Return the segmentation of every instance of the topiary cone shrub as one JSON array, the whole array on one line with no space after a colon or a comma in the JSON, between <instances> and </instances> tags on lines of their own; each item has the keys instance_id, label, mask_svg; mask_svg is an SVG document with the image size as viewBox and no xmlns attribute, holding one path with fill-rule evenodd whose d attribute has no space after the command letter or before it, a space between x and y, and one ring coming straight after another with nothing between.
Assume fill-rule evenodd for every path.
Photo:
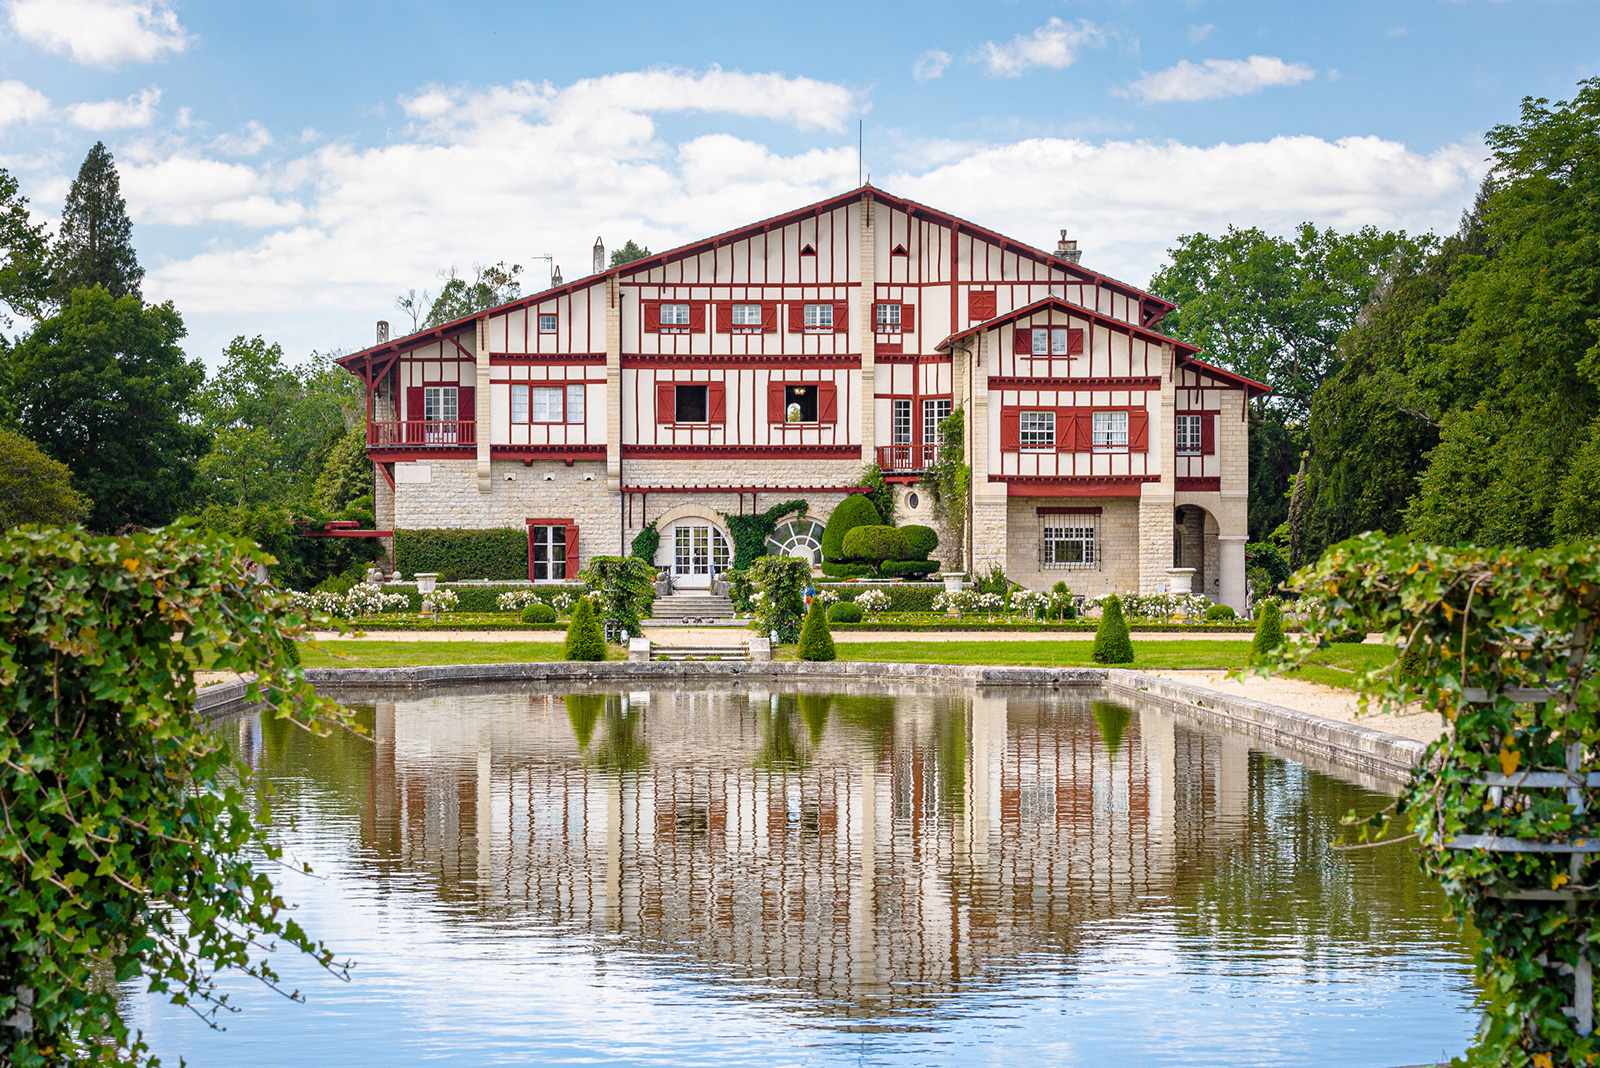
<instances>
[{"instance_id":1,"label":"topiary cone shrub","mask_svg":"<svg viewBox=\"0 0 1600 1068\"><path fill-rule=\"evenodd\" d=\"M806 617L800 636L797 649L797 658L803 661L835 661L836 651L821 603L814 600Z\"/></svg>"},{"instance_id":2,"label":"topiary cone shrub","mask_svg":"<svg viewBox=\"0 0 1600 1068\"><path fill-rule=\"evenodd\" d=\"M1269 599L1262 604L1257 617L1257 624L1251 648L1250 660L1254 664L1266 663L1272 650L1283 643L1284 637L1281 612L1276 601Z\"/></svg>"},{"instance_id":3,"label":"topiary cone shrub","mask_svg":"<svg viewBox=\"0 0 1600 1068\"><path fill-rule=\"evenodd\" d=\"M1092 657L1097 664L1126 664L1134 661L1128 626L1118 597L1112 595L1103 602L1101 618L1097 628Z\"/></svg>"},{"instance_id":4,"label":"topiary cone shrub","mask_svg":"<svg viewBox=\"0 0 1600 1068\"><path fill-rule=\"evenodd\" d=\"M585 596L579 598L571 616L564 645L564 657L570 661L604 661L607 657L604 636L590 598Z\"/></svg>"}]
</instances>

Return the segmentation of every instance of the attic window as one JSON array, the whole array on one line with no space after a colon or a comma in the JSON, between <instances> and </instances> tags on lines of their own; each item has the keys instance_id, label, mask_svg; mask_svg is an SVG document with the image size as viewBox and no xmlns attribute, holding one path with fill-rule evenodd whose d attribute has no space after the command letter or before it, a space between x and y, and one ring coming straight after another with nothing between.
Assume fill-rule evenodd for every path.
<instances>
[{"instance_id":1,"label":"attic window","mask_svg":"<svg viewBox=\"0 0 1600 1068\"><path fill-rule=\"evenodd\" d=\"M801 257L808 256L816 256L817 253L814 247L810 244L806 244L802 249L800 253Z\"/></svg>"},{"instance_id":2,"label":"attic window","mask_svg":"<svg viewBox=\"0 0 1600 1068\"><path fill-rule=\"evenodd\" d=\"M904 245L898 244L892 249L891 256L908 256L909 254Z\"/></svg>"}]
</instances>

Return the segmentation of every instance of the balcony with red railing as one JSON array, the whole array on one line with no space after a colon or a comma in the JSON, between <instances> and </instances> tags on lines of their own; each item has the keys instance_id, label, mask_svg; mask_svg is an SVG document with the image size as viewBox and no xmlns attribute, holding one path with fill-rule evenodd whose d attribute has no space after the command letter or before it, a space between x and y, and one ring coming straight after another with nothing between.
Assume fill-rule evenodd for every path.
<instances>
[{"instance_id":1,"label":"balcony with red railing","mask_svg":"<svg viewBox=\"0 0 1600 1068\"><path fill-rule=\"evenodd\" d=\"M917 473L925 471L933 464L939 449L938 445L926 445L896 444L877 447L877 462L880 469L887 474L902 473Z\"/></svg>"},{"instance_id":2,"label":"balcony with red railing","mask_svg":"<svg viewBox=\"0 0 1600 1068\"><path fill-rule=\"evenodd\" d=\"M456 449L476 447L476 423L471 421L409 420L402 421L372 422L368 424L368 449Z\"/></svg>"}]
</instances>

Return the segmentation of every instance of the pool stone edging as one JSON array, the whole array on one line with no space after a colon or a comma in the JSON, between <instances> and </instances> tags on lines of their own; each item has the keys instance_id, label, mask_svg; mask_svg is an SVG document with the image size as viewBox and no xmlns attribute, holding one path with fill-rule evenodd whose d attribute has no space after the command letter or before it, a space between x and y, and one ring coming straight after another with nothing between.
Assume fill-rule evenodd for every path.
<instances>
[{"instance_id":1,"label":"pool stone edging","mask_svg":"<svg viewBox=\"0 0 1600 1068\"><path fill-rule=\"evenodd\" d=\"M1351 723L1346 723L1176 680L1127 669L838 662L630 662L610 661L424 666L386 668L307 668L304 676L320 689L346 687L417 687L452 683L587 682L643 680L816 680L951 683L981 687L1100 686L1113 695L1237 731L1289 750L1400 783L1409 782L1413 768L1425 758L1426 743ZM225 715L243 705L247 682L238 680L202 688L197 696L196 710L206 717Z\"/></svg>"}]
</instances>

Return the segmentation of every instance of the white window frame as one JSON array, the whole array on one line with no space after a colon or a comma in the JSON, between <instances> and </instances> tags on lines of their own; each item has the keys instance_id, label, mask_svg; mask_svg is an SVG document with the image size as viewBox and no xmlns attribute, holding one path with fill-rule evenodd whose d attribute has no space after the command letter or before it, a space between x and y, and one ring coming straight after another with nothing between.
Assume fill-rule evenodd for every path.
<instances>
[{"instance_id":1,"label":"white window frame","mask_svg":"<svg viewBox=\"0 0 1600 1068\"><path fill-rule=\"evenodd\" d=\"M1033 328L1030 338L1032 355L1039 356L1049 355L1049 331L1045 328Z\"/></svg>"},{"instance_id":2,"label":"white window frame","mask_svg":"<svg viewBox=\"0 0 1600 1068\"><path fill-rule=\"evenodd\" d=\"M1044 522L1041 537L1040 563L1042 568L1094 568L1098 565L1097 525L1095 516L1090 515L1048 516Z\"/></svg>"},{"instance_id":3,"label":"white window frame","mask_svg":"<svg viewBox=\"0 0 1600 1068\"><path fill-rule=\"evenodd\" d=\"M1129 413L1125 410L1120 411L1094 411L1092 415L1092 446L1095 451L1108 451L1127 450L1128 444Z\"/></svg>"},{"instance_id":4,"label":"white window frame","mask_svg":"<svg viewBox=\"0 0 1600 1068\"><path fill-rule=\"evenodd\" d=\"M803 307L803 326L805 330L830 331L834 330L834 308L832 303L806 303Z\"/></svg>"},{"instance_id":5,"label":"white window frame","mask_svg":"<svg viewBox=\"0 0 1600 1068\"><path fill-rule=\"evenodd\" d=\"M1064 328L1052 328L1050 332L1050 349L1051 355L1068 355L1068 330Z\"/></svg>"},{"instance_id":6,"label":"white window frame","mask_svg":"<svg viewBox=\"0 0 1600 1068\"><path fill-rule=\"evenodd\" d=\"M933 446L942 446L943 440L940 425L953 411L953 398L933 398L923 400L923 444Z\"/></svg>"},{"instance_id":7,"label":"white window frame","mask_svg":"<svg viewBox=\"0 0 1600 1068\"><path fill-rule=\"evenodd\" d=\"M563 525L534 524L530 550L534 583L565 581L566 576L566 538L567 528ZM560 560L554 559L559 551ZM539 559L541 552L545 559ZM559 568L560 574L553 573Z\"/></svg>"},{"instance_id":8,"label":"white window frame","mask_svg":"<svg viewBox=\"0 0 1600 1068\"><path fill-rule=\"evenodd\" d=\"M563 405L564 401L564 390L561 386L529 385L528 422L532 424L544 424L559 423L564 421Z\"/></svg>"},{"instance_id":9,"label":"white window frame","mask_svg":"<svg viewBox=\"0 0 1600 1068\"><path fill-rule=\"evenodd\" d=\"M423 420L430 422L459 422L459 386L426 386L424 390L424 405Z\"/></svg>"},{"instance_id":10,"label":"white window frame","mask_svg":"<svg viewBox=\"0 0 1600 1068\"><path fill-rule=\"evenodd\" d=\"M891 425L892 444L910 446L913 442L913 400L906 398L896 398L891 401L892 420Z\"/></svg>"},{"instance_id":11,"label":"white window frame","mask_svg":"<svg viewBox=\"0 0 1600 1068\"><path fill-rule=\"evenodd\" d=\"M566 385L566 395L565 422L569 424L582 424L585 420L585 396L586 392L584 384L575 384Z\"/></svg>"},{"instance_id":12,"label":"white window frame","mask_svg":"<svg viewBox=\"0 0 1600 1068\"><path fill-rule=\"evenodd\" d=\"M762 305L758 303L735 303L731 306L730 315L730 324L736 332L759 332L762 326Z\"/></svg>"},{"instance_id":13,"label":"white window frame","mask_svg":"<svg viewBox=\"0 0 1600 1068\"><path fill-rule=\"evenodd\" d=\"M1057 438L1056 412L1052 410L1042 411L1021 411L1018 415L1018 437L1019 449L1024 451L1055 450Z\"/></svg>"},{"instance_id":14,"label":"white window frame","mask_svg":"<svg viewBox=\"0 0 1600 1068\"><path fill-rule=\"evenodd\" d=\"M902 305L898 303L877 303L876 308L876 333L900 333L902 329Z\"/></svg>"},{"instance_id":15,"label":"white window frame","mask_svg":"<svg viewBox=\"0 0 1600 1068\"><path fill-rule=\"evenodd\" d=\"M539 313L537 321L538 333L543 334L553 334L557 332L558 326L558 320L556 314L552 313Z\"/></svg>"},{"instance_id":16,"label":"white window frame","mask_svg":"<svg viewBox=\"0 0 1600 1068\"><path fill-rule=\"evenodd\" d=\"M1196 414L1180 414L1175 417L1175 451L1180 455L1199 455L1202 450L1203 416Z\"/></svg>"},{"instance_id":17,"label":"white window frame","mask_svg":"<svg viewBox=\"0 0 1600 1068\"><path fill-rule=\"evenodd\" d=\"M511 422L515 425L528 424L529 392L529 386L525 383L512 383L510 391Z\"/></svg>"},{"instance_id":18,"label":"white window frame","mask_svg":"<svg viewBox=\"0 0 1600 1068\"><path fill-rule=\"evenodd\" d=\"M658 317L661 328L676 327L688 328L691 323L691 305L686 302L677 302L667 303L663 302L659 306L659 313Z\"/></svg>"}]
</instances>

